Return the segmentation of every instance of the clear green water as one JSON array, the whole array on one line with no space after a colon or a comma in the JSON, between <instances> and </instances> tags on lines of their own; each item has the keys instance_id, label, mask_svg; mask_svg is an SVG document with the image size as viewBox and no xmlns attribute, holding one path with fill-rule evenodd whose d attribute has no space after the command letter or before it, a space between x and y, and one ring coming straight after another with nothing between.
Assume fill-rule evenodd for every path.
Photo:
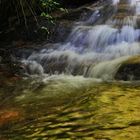
<instances>
[{"instance_id":1,"label":"clear green water","mask_svg":"<svg viewBox=\"0 0 140 140\"><path fill-rule=\"evenodd\" d=\"M39 82L19 82L15 85L16 87L12 86L6 89L1 89L1 96L0 100L1 105L0 116L0 135L1 140L48 140L93 140L140 140L140 87L139 83L105 83L94 82L92 79L85 79L81 77L63 77L51 79L45 84L39 84Z\"/></svg>"}]
</instances>

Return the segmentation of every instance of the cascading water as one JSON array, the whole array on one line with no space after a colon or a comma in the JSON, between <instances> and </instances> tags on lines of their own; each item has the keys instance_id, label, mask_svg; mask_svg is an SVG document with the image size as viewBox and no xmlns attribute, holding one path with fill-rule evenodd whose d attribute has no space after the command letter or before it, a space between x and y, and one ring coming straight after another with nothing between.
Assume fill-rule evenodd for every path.
<instances>
[{"instance_id":1,"label":"cascading water","mask_svg":"<svg viewBox=\"0 0 140 140\"><path fill-rule=\"evenodd\" d=\"M137 21L139 17L140 1L134 0L113 0L111 5L112 9L112 15L109 20L107 18L104 24L96 25L96 21L99 20L102 12L98 9L93 13L89 19L83 22L77 24L73 29L71 33L65 43L59 45L57 48L49 50L50 49L44 49L37 53L33 53L26 61L27 67L33 62L36 66L37 62L39 66L38 69L34 65L30 66L30 73L33 74L37 71L42 74L43 71L48 74L63 74L82 75L87 77L91 77L102 78L102 75L104 75L103 68L104 70L105 65L109 65L108 71L104 73L109 75L113 71L117 70L116 61L118 65L123 61L126 55L126 59L130 56L140 54L140 46L139 42L140 38L140 29L138 28ZM97 70L100 74L96 74ZM27 63L28 60L31 63ZM111 62L111 65L107 64Z\"/></svg>"},{"instance_id":2,"label":"cascading water","mask_svg":"<svg viewBox=\"0 0 140 140\"><path fill-rule=\"evenodd\" d=\"M112 3L113 1L113 5L115 5L119 3L121 1L119 0L113 0Z\"/></svg>"},{"instance_id":3,"label":"cascading water","mask_svg":"<svg viewBox=\"0 0 140 140\"><path fill-rule=\"evenodd\" d=\"M140 40L139 17L140 5L138 0L103 0L98 6L94 6L95 10L86 21L81 20L73 24L74 27L66 41L64 42L53 44L47 44L43 49L37 50L30 55L29 49L19 51L25 51L24 56L20 59L24 65L22 65L25 76L24 78L18 80L18 75L14 77L10 78L4 83L1 78L0 85L3 88L0 88L0 140L85 140L140 140L140 82L135 80L140 79L140 56L136 56L140 54ZM120 68L126 64L128 65L128 69L122 69ZM127 63L129 61L134 62L132 66L127 64ZM136 78L134 78L133 72L136 72ZM18 51L18 57L21 57ZM123 78L118 78L123 75ZM13 84L14 79L16 82Z\"/></svg>"}]
</instances>

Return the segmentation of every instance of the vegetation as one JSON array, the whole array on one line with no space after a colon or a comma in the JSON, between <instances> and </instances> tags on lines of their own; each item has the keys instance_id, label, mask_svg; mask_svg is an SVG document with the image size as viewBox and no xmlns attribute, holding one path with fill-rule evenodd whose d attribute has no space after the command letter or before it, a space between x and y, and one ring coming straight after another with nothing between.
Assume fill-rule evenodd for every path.
<instances>
[{"instance_id":1,"label":"vegetation","mask_svg":"<svg viewBox=\"0 0 140 140\"><path fill-rule=\"evenodd\" d=\"M64 10L64 9L60 7L60 4L54 0L0 0L0 18L2 19L0 24L1 29L0 30L3 30L5 28L13 28L13 26L24 24L27 29L28 27L28 18L30 17L34 17L34 21L35 20L37 25L39 25L38 22L38 15L40 15L46 18L49 22L53 23L53 18L50 14L52 11L60 9L58 10Z\"/></svg>"}]
</instances>

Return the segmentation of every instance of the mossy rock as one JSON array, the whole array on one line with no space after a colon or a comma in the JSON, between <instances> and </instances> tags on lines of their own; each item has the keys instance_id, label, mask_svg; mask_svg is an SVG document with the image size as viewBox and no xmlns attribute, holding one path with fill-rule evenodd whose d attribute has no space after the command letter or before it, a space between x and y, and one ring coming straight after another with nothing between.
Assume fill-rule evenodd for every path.
<instances>
[{"instance_id":1,"label":"mossy rock","mask_svg":"<svg viewBox=\"0 0 140 140\"><path fill-rule=\"evenodd\" d=\"M128 59L129 60L123 61L125 62L121 64L115 76L115 79L118 80L122 80L126 81L133 80L140 80L140 56L135 56Z\"/></svg>"}]
</instances>

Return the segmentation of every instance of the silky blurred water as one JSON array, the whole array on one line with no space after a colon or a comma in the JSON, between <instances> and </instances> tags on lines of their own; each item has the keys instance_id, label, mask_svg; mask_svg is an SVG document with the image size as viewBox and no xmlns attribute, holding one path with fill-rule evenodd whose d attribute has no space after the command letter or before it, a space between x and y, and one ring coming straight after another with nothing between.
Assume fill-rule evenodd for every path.
<instances>
[{"instance_id":1,"label":"silky blurred water","mask_svg":"<svg viewBox=\"0 0 140 140\"><path fill-rule=\"evenodd\" d=\"M122 64L135 56L139 56L140 52L140 31L138 23L139 19L139 1L135 0L113 0L101 3L100 6L95 8L90 18L85 21L81 21L74 23L73 30L66 41L58 43L56 47L49 49L44 47L42 50L33 52L29 57L20 58L22 64L24 64L26 73L23 79L18 80L14 83L7 80L0 90L0 140L72 140L140 140L140 95L140 81L116 81L114 77L120 66Z\"/></svg>"}]
</instances>

